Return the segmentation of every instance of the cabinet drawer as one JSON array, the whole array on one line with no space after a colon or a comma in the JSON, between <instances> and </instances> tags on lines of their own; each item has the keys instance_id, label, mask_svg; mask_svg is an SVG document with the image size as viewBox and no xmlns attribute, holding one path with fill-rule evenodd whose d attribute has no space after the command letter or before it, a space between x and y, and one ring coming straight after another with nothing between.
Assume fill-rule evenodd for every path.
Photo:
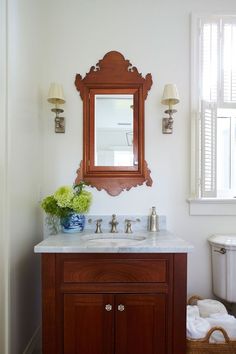
<instances>
[{"instance_id":1,"label":"cabinet drawer","mask_svg":"<svg viewBox=\"0 0 236 354\"><path fill-rule=\"evenodd\" d=\"M85 260L64 260L63 265L63 282L68 283L84 282L82 283L93 282L101 283L104 282L156 282L167 283L168 277L168 259L153 259L149 260L145 259L139 259L103 260Z\"/></svg>"}]
</instances>

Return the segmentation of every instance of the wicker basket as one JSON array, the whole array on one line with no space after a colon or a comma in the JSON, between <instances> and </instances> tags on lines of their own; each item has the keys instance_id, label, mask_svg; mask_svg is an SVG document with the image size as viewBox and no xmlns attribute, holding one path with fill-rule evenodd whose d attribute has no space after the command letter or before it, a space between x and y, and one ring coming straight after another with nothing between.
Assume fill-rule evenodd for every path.
<instances>
[{"instance_id":1,"label":"wicker basket","mask_svg":"<svg viewBox=\"0 0 236 354\"><path fill-rule=\"evenodd\" d=\"M187 350L186 353L189 354L215 354L219 353L224 354L236 354L236 341L234 341L230 340L226 331L221 327L213 327L213 328L209 330L205 338L199 340L187 339L187 347L186 345ZM225 342L215 343L209 343L211 334L215 331L221 331L225 339ZM188 305L193 305L197 300L202 299L201 297L194 295L188 301Z\"/></svg>"}]
</instances>

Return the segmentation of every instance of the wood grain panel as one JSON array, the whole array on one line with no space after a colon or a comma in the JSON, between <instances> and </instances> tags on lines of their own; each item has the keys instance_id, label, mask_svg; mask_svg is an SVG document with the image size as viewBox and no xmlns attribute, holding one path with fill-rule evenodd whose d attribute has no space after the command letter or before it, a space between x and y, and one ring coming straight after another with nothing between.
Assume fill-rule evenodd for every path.
<instances>
[{"instance_id":1,"label":"wood grain panel","mask_svg":"<svg viewBox=\"0 0 236 354\"><path fill-rule=\"evenodd\" d=\"M113 294L118 293L169 293L170 284L164 283L129 283L125 282L121 283L106 283L63 283L60 287L60 291L63 295L63 293L109 293Z\"/></svg>"},{"instance_id":2,"label":"wood grain panel","mask_svg":"<svg viewBox=\"0 0 236 354\"><path fill-rule=\"evenodd\" d=\"M167 340L166 331L166 323L168 319L166 316L166 295L163 294L135 295L126 294L128 295L116 295L116 310L117 308L116 317L116 354L166 354L166 344ZM123 311L119 311L118 307L121 303L124 307Z\"/></svg>"},{"instance_id":3,"label":"wood grain panel","mask_svg":"<svg viewBox=\"0 0 236 354\"><path fill-rule=\"evenodd\" d=\"M111 282L158 282L163 283L167 282L167 260L127 260L116 260L112 261L104 260L89 260L65 261L63 271L63 279L65 283L88 282L102 283Z\"/></svg>"},{"instance_id":4,"label":"wood grain panel","mask_svg":"<svg viewBox=\"0 0 236 354\"><path fill-rule=\"evenodd\" d=\"M64 349L63 354L110 354L114 352L114 328L113 323L114 311L113 296L99 294L73 295L69 294L64 296ZM107 311L105 307L109 304L112 306L111 311Z\"/></svg>"}]
</instances>

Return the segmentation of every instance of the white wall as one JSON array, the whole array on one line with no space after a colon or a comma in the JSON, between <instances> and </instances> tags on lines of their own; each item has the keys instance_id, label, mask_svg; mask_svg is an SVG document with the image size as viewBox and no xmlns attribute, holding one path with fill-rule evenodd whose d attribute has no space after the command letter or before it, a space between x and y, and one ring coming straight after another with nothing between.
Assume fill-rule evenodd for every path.
<instances>
[{"instance_id":1,"label":"white wall","mask_svg":"<svg viewBox=\"0 0 236 354\"><path fill-rule=\"evenodd\" d=\"M96 0L90 1L74 0L51 0L46 7L49 17L56 19L56 24L52 21L48 34L49 54L43 82L44 90L44 131L45 135L44 156L44 172L43 195L46 195L62 184L72 184L75 178L76 170L82 157L82 102L74 86L74 79L77 72L83 75L109 50L118 50L145 75L151 71L153 78L153 85L146 102L146 159L152 172L153 188L143 186L135 188L116 197L111 197L103 191L92 190L94 197L91 213L100 214L120 213L125 214L148 214L152 205L156 205L159 213L167 216L168 229L192 243L195 247L194 253L189 255L189 276L188 289L189 293L198 293L204 296L211 296L210 259L207 238L213 232L234 232L236 227L236 217L190 217L186 200L190 194L190 12L211 12L236 13L236 0L184 0L180 1L170 0L118 0ZM46 102L47 90L51 81L58 81L63 84L67 101L65 107L66 131L64 135L54 134L53 117ZM170 82L176 83L179 89L181 99L175 119L173 135L168 136L161 133L161 121L165 107L159 104L164 85Z\"/></svg>"},{"instance_id":2,"label":"white wall","mask_svg":"<svg viewBox=\"0 0 236 354\"><path fill-rule=\"evenodd\" d=\"M7 74L6 70L7 66L7 23L6 19L7 7L7 0L0 0L0 78L1 76L0 85L0 123L1 127L0 132L0 206L0 353L7 353L8 340L7 342L8 334L8 271L8 242L7 217L7 144L7 137L6 133L7 123L6 119L7 113L7 98L6 94L7 88Z\"/></svg>"},{"instance_id":3,"label":"white wall","mask_svg":"<svg viewBox=\"0 0 236 354\"><path fill-rule=\"evenodd\" d=\"M42 4L36 0L8 0L8 7L8 118L7 122L8 176L9 232L10 294L10 334L9 341L11 354L22 354L39 325L41 316L40 311L40 258L32 252L34 245L42 239L42 224L39 203L42 174L42 146L41 105L42 101L40 89L40 81L44 58L42 49L43 43L43 19Z\"/></svg>"},{"instance_id":4,"label":"white wall","mask_svg":"<svg viewBox=\"0 0 236 354\"><path fill-rule=\"evenodd\" d=\"M46 195L62 184L73 184L77 168L82 157L82 102L74 86L74 79L77 72L83 75L110 50L119 50L145 75L151 71L153 78L153 85L146 102L146 159L152 172L153 188L137 187L116 197L111 197L103 191L92 190L95 198L90 213L101 214L148 214L152 205L156 205L160 214L167 215L168 229L194 244L196 250L189 257L189 293L198 293L204 296L211 296L210 261L207 237L213 232L235 232L236 217L190 217L186 200L190 192L190 12L209 12L236 13L235 0L184 0L180 1L170 0L163 1L157 0L89 0L52 0L48 1L26 0L8 0L8 80L6 108L1 108L1 142L0 165L1 171L0 188L2 200L0 206L1 215L0 224L2 235L0 242L5 246L1 253L7 252L9 242L10 284L10 354L22 354L40 321L40 297L39 256L34 255L33 247L42 237L42 225L38 202L41 197ZM175 82L179 88L181 99L175 119L173 136L161 135L161 124L164 108L160 103L163 86L169 82ZM67 101L65 106L66 134L55 134L53 115L46 101L47 90L51 81L58 81L63 84ZM10 218L10 227L6 227L8 210ZM1 60L1 72L5 65ZM4 294L4 289L0 288L0 295ZM6 99L1 96L1 103Z\"/></svg>"}]
</instances>

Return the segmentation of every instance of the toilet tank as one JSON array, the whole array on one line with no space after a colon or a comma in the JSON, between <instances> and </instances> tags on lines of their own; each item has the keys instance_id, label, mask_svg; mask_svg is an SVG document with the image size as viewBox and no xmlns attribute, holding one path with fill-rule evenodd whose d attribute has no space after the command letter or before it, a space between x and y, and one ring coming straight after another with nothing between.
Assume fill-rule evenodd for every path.
<instances>
[{"instance_id":1,"label":"toilet tank","mask_svg":"<svg viewBox=\"0 0 236 354\"><path fill-rule=\"evenodd\" d=\"M213 289L213 293L218 297L227 301L236 303L236 234L221 235L212 235L208 240L211 246L212 265Z\"/></svg>"}]
</instances>

